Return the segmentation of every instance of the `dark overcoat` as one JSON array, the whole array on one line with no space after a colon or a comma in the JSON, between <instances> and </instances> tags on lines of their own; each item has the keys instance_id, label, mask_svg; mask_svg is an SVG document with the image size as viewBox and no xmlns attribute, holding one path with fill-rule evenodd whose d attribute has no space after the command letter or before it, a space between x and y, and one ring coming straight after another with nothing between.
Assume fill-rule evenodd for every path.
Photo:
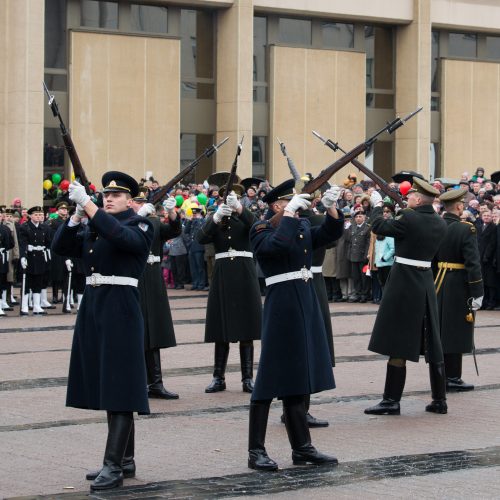
<instances>
[{"instance_id":1,"label":"dark overcoat","mask_svg":"<svg viewBox=\"0 0 500 500\"><path fill-rule=\"evenodd\" d=\"M493 222L486 225L480 225L478 229L478 245L484 285L488 287L497 287L496 274L497 265L496 261L497 243L497 227Z\"/></svg>"},{"instance_id":2,"label":"dark overcoat","mask_svg":"<svg viewBox=\"0 0 500 500\"><path fill-rule=\"evenodd\" d=\"M57 283L62 283L65 279L65 275L67 271L65 263L66 257L60 255L54 252L51 256L50 275L52 282ZM60 226L64 224L64 220L59 217L48 220L47 224L50 229L52 237L54 236Z\"/></svg>"},{"instance_id":3,"label":"dark overcoat","mask_svg":"<svg viewBox=\"0 0 500 500\"><path fill-rule=\"evenodd\" d=\"M418 362L420 354L424 354L429 362L443 362L443 356L440 338L438 310L432 268L421 268L395 262L385 286L382 301L376 319L368 350L392 357ZM435 212L431 205L425 205L412 209L408 208L399 212L395 219L383 220L382 208L377 207L372 211L371 221L372 229L375 234L394 237L395 241L395 255L413 260L432 261L438 250L446 230L446 224Z\"/></svg>"},{"instance_id":4,"label":"dark overcoat","mask_svg":"<svg viewBox=\"0 0 500 500\"><path fill-rule=\"evenodd\" d=\"M148 263L139 281L138 287L141 307L144 321L144 330L145 350L173 347L176 345L176 341L170 307L161 268L162 251L164 242L181 234L181 222L179 217L167 224L162 223L158 217L152 216L147 218L151 222L154 232L150 254L160 257L160 262Z\"/></svg>"},{"instance_id":5,"label":"dark overcoat","mask_svg":"<svg viewBox=\"0 0 500 500\"><path fill-rule=\"evenodd\" d=\"M333 337L332 322L329 306L325 280L322 272L320 273L313 273L313 283L317 296L321 312L325 325L325 330L332 366L335 366L334 343ZM323 266L327 249L331 244L323 247L314 248L312 255L312 261L311 265L319 267ZM315 214L311 211L304 211L301 215L308 219L313 227L321 226L324 220L325 215Z\"/></svg>"},{"instance_id":6,"label":"dark overcoat","mask_svg":"<svg viewBox=\"0 0 500 500\"><path fill-rule=\"evenodd\" d=\"M10 230L6 225L0 224L0 274L7 274L9 270L9 264L8 251L14 247L14 240L12 234Z\"/></svg>"},{"instance_id":7,"label":"dark overcoat","mask_svg":"<svg viewBox=\"0 0 500 500\"><path fill-rule=\"evenodd\" d=\"M137 287L130 286L110 285L92 286L87 284L76 321L70 362L66 405L85 409L149 413L145 362L144 357L144 328ZM123 276L139 279L145 267L153 236L152 224L148 220L135 214L131 209L111 216L100 208L83 232L79 226L71 227L66 223L60 227L54 238L52 248L57 253L83 259L88 275L99 273L104 276Z\"/></svg>"},{"instance_id":8,"label":"dark overcoat","mask_svg":"<svg viewBox=\"0 0 500 500\"><path fill-rule=\"evenodd\" d=\"M261 353L252 400L271 399L275 397L309 394L331 389L335 386L323 317L312 280L295 279L274 284L268 287L264 306ZM269 221L258 222L254 225L250 234L252 246L264 275L269 277L311 267L313 249L323 247L339 238L343 231L343 218L335 219L327 214L321 226L313 227L307 219L283 217L277 227L273 228Z\"/></svg>"},{"instance_id":9,"label":"dark overcoat","mask_svg":"<svg viewBox=\"0 0 500 500\"><path fill-rule=\"evenodd\" d=\"M205 329L205 342L230 342L256 340L261 339L262 304L255 264L253 258L243 257L216 259L208 298ZM233 213L227 225L220 225L215 223L212 216L208 217L196 237L201 244L213 243L216 254L226 252L230 249L251 252L249 233L252 226L256 219L250 211L244 208L241 215Z\"/></svg>"},{"instance_id":10,"label":"dark overcoat","mask_svg":"<svg viewBox=\"0 0 500 500\"><path fill-rule=\"evenodd\" d=\"M349 227L344 232L341 238L337 241L336 264L336 277L338 280L347 279L351 277L351 264L348 258L349 253L350 249L350 243L347 235Z\"/></svg>"},{"instance_id":11,"label":"dark overcoat","mask_svg":"<svg viewBox=\"0 0 500 500\"><path fill-rule=\"evenodd\" d=\"M445 237L436 256L437 262L442 262L464 264L465 269L447 270L437 293L441 338L444 354L461 353L472 353L473 345L474 323L466 321L466 317L469 312L468 299L483 296L483 287L477 239L475 226L467 222L461 222L457 215L446 213L443 218L448 225ZM439 284L439 276L436 284Z\"/></svg>"},{"instance_id":12,"label":"dark overcoat","mask_svg":"<svg viewBox=\"0 0 500 500\"><path fill-rule=\"evenodd\" d=\"M43 275L49 270L50 262L48 250L50 250L51 240L51 236L49 227L43 223L39 223L37 226L30 221L20 226L19 236L20 258L27 257L27 266L26 273L33 275ZM29 245L36 247L45 247L45 250L29 250Z\"/></svg>"}]
</instances>

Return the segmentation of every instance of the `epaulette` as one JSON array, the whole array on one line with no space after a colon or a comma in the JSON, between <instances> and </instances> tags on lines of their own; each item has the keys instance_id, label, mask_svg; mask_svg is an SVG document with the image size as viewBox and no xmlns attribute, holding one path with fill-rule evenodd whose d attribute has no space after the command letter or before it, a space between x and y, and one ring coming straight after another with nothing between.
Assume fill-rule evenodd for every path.
<instances>
[{"instance_id":1,"label":"epaulette","mask_svg":"<svg viewBox=\"0 0 500 500\"><path fill-rule=\"evenodd\" d=\"M255 231L258 232L265 229L269 226L269 222L263 222L255 225Z\"/></svg>"},{"instance_id":2,"label":"epaulette","mask_svg":"<svg viewBox=\"0 0 500 500\"><path fill-rule=\"evenodd\" d=\"M476 233L477 231L476 227L471 222L463 220L459 221L470 226L470 229L472 233Z\"/></svg>"}]
</instances>

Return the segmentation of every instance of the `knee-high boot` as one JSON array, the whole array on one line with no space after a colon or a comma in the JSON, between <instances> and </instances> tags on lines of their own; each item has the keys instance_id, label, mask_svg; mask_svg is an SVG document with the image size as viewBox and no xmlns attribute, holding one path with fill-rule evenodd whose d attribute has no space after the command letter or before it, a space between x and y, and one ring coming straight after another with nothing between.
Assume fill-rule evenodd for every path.
<instances>
[{"instance_id":1,"label":"knee-high boot","mask_svg":"<svg viewBox=\"0 0 500 500\"><path fill-rule=\"evenodd\" d=\"M130 478L135 477L136 467L134 458L135 444L135 425L133 420L132 425L125 452L122 462L122 469L124 478ZM100 473L102 469L89 472L85 475L87 480L95 480ZM108 427L108 433L110 427L111 413L107 411Z\"/></svg>"},{"instance_id":2,"label":"knee-high boot","mask_svg":"<svg viewBox=\"0 0 500 500\"><path fill-rule=\"evenodd\" d=\"M307 421L309 428L327 427L329 426L329 422L325 420L319 419L316 418L309 413L310 403L310 394L308 394L304 396L304 401Z\"/></svg>"},{"instance_id":3,"label":"knee-high boot","mask_svg":"<svg viewBox=\"0 0 500 500\"><path fill-rule=\"evenodd\" d=\"M444 354L444 358L446 378L446 388L447 392L462 392L474 390L474 385L464 382L461 377L462 375L462 353L454 353L452 354Z\"/></svg>"},{"instance_id":4,"label":"knee-high boot","mask_svg":"<svg viewBox=\"0 0 500 500\"><path fill-rule=\"evenodd\" d=\"M223 342L216 342L215 345L214 361L214 365L213 380L205 390L206 393L210 393L224 391L226 388L225 377L225 373L229 351L229 343Z\"/></svg>"},{"instance_id":5,"label":"knee-high boot","mask_svg":"<svg viewBox=\"0 0 500 500\"><path fill-rule=\"evenodd\" d=\"M429 367L430 381L432 397L433 401L425 407L426 411L441 414L447 414L446 391L446 378L444 362L434 363L430 362Z\"/></svg>"},{"instance_id":6,"label":"knee-high boot","mask_svg":"<svg viewBox=\"0 0 500 500\"><path fill-rule=\"evenodd\" d=\"M276 471L278 467L277 463L269 457L265 448L265 438L266 434L268 417L271 400L263 401L251 401L249 415L249 440L248 449L249 453L248 464L248 468L265 471Z\"/></svg>"},{"instance_id":7,"label":"knee-high boot","mask_svg":"<svg viewBox=\"0 0 500 500\"><path fill-rule=\"evenodd\" d=\"M304 396L292 396L283 398L283 406L285 418L285 424L288 436L292 449L292 460L295 465L305 465L306 463L317 464L324 464L337 465L338 461L335 457L324 454L320 452L312 445L310 433L307 421L304 400Z\"/></svg>"},{"instance_id":8,"label":"knee-high boot","mask_svg":"<svg viewBox=\"0 0 500 500\"><path fill-rule=\"evenodd\" d=\"M252 393L254 387L253 376L253 372L254 350L253 341L240 341L239 347L240 351L240 358L242 378L242 387L243 391L248 393Z\"/></svg>"},{"instance_id":9,"label":"knee-high boot","mask_svg":"<svg viewBox=\"0 0 500 500\"><path fill-rule=\"evenodd\" d=\"M108 434L102 469L99 474L90 487L91 491L100 490L106 490L122 486L124 477L122 469L122 462L124 457L132 427L133 421L133 416L132 412L111 412Z\"/></svg>"},{"instance_id":10,"label":"knee-high boot","mask_svg":"<svg viewBox=\"0 0 500 500\"><path fill-rule=\"evenodd\" d=\"M178 399L180 395L169 391L163 386L162 373L160 352L159 348L145 351L145 356L148 379L148 398L171 399Z\"/></svg>"},{"instance_id":11,"label":"knee-high boot","mask_svg":"<svg viewBox=\"0 0 500 500\"><path fill-rule=\"evenodd\" d=\"M366 414L385 415L400 415L400 402L404 387L406 378L406 366L395 366L388 363L387 367L385 387L382 401L378 404L372 407L365 409L364 413Z\"/></svg>"}]
</instances>

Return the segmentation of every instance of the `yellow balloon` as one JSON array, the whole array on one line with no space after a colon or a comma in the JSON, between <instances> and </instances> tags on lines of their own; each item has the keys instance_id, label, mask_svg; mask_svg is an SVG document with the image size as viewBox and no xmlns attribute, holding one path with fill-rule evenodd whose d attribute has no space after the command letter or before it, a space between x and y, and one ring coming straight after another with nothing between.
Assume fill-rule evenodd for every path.
<instances>
[{"instance_id":1,"label":"yellow balloon","mask_svg":"<svg viewBox=\"0 0 500 500\"><path fill-rule=\"evenodd\" d=\"M43 181L43 187L45 190L49 190L51 189L53 185L51 180L47 179Z\"/></svg>"},{"instance_id":2,"label":"yellow balloon","mask_svg":"<svg viewBox=\"0 0 500 500\"><path fill-rule=\"evenodd\" d=\"M73 171L71 173L71 181L75 181L75 175Z\"/></svg>"}]
</instances>

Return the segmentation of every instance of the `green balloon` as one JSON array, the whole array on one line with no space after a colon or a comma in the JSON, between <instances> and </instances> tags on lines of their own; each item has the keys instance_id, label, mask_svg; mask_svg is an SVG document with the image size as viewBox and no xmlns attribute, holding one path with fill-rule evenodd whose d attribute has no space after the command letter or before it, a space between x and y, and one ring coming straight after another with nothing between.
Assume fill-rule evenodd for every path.
<instances>
[{"instance_id":1,"label":"green balloon","mask_svg":"<svg viewBox=\"0 0 500 500\"><path fill-rule=\"evenodd\" d=\"M202 205L206 205L207 201L208 201L207 196L203 193L199 193L197 196L197 198L198 202Z\"/></svg>"},{"instance_id":2,"label":"green balloon","mask_svg":"<svg viewBox=\"0 0 500 500\"><path fill-rule=\"evenodd\" d=\"M59 184L62 178L60 174L59 173L56 173L52 174L52 180L53 184Z\"/></svg>"},{"instance_id":3,"label":"green balloon","mask_svg":"<svg viewBox=\"0 0 500 500\"><path fill-rule=\"evenodd\" d=\"M50 219L53 219L58 218L58 214L54 212L55 213L51 213L49 216Z\"/></svg>"},{"instance_id":4,"label":"green balloon","mask_svg":"<svg viewBox=\"0 0 500 500\"><path fill-rule=\"evenodd\" d=\"M181 207L185 200L184 199L182 195L177 195L175 198L177 207Z\"/></svg>"}]
</instances>

